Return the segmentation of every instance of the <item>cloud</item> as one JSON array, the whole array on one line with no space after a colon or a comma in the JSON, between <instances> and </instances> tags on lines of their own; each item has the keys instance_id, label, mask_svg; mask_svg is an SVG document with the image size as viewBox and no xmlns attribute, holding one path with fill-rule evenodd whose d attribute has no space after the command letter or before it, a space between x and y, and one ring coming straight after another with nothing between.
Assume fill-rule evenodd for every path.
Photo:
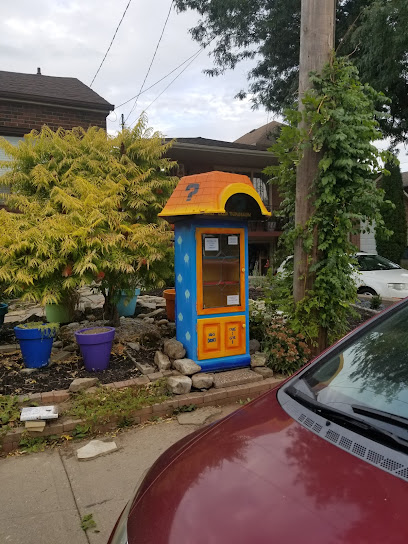
<instances>
[{"instance_id":1,"label":"cloud","mask_svg":"<svg viewBox=\"0 0 408 544\"><path fill-rule=\"evenodd\" d=\"M0 69L34 74L38 65L46 75L76 77L89 85L103 57L128 0L88 0L84 2L73 0L20 0L16 2L3 2L0 26ZM203 69L212 66L212 61L204 51L191 65L147 111L150 123L156 129L173 136L200 136L218 139L233 140L251 129L266 123L268 115L262 110L252 111L250 101L234 100L235 93L246 86L246 72L251 66L250 62L218 78L210 78L203 74ZM105 63L92 88L112 104L120 104L138 92L149 65L168 11L170 0L150 0L146 2L132 2ZM188 29L194 25L199 16L193 12L178 14L173 10L145 88L155 82L199 49L199 45L191 39ZM142 95L129 120L134 120L157 96L178 73L175 73L153 89ZM108 129L113 132L119 128L120 114L128 115L132 107L130 103L109 116Z\"/></svg>"}]
</instances>

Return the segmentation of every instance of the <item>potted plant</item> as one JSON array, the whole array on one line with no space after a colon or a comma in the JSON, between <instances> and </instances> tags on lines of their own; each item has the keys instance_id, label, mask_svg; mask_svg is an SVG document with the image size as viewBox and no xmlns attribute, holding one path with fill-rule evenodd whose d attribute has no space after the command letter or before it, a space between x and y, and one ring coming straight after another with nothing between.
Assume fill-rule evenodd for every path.
<instances>
[{"instance_id":1,"label":"potted plant","mask_svg":"<svg viewBox=\"0 0 408 544\"><path fill-rule=\"evenodd\" d=\"M93 327L78 330L75 334L76 340L80 347L81 353L84 360L84 366L88 372L102 371L108 369L115 331L115 327Z\"/></svg>"},{"instance_id":2,"label":"potted plant","mask_svg":"<svg viewBox=\"0 0 408 544\"><path fill-rule=\"evenodd\" d=\"M59 328L59 323L52 323L33 322L18 325L13 329L20 346L25 366L28 368L40 368L48 365L51 353L53 342Z\"/></svg>"},{"instance_id":3,"label":"potted plant","mask_svg":"<svg viewBox=\"0 0 408 544\"><path fill-rule=\"evenodd\" d=\"M167 317L169 321L175 321L175 299L176 293L174 288L170 289L167 289L163 291L163 297L165 298L166 302L166 309Z\"/></svg>"},{"instance_id":4,"label":"potted plant","mask_svg":"<svg viewBox=\"0 0 408 544\"><path fill-rule=\"evenodd\" d=\"M62 292L61 297L59 302L53 303L50 302L45 304L45 311L47 322L56 322L62 324L73 322L74 313L79 301L79 293L75 289L71 289Z\"/></svg>"}]
</instances>

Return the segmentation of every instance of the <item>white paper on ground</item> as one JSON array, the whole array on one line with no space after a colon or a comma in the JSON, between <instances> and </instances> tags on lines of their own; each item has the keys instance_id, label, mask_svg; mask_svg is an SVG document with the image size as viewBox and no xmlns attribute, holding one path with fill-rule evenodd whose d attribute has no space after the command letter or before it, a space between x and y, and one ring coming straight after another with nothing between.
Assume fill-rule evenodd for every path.
<instances>
[{"instance_id":1,"label":"white paper on ground","mask_svg":"<svg viewBox=\"0 0 408 544\"><path fill-rule=\"evenodd\" d=\"M55 406L42 406L38 407L26 407L22 408L21 412L20 421L32 421L39 420L54 419L58 418L58 408Z\"/></svg>"}]
</instances>

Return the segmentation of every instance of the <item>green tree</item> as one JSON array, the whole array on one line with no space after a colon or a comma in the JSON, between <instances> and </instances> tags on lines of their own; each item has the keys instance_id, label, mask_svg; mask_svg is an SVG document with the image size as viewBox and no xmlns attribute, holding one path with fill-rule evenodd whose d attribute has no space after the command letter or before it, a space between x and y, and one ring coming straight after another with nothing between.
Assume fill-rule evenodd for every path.
<instances>
[{"instance_id":1,"label":"green tree","mask_svg":"<svg viewBox=\"0 0 408 544\"><path fill-rule=\"evenodd\" d=\"M161 134L148 131L146 118L141 118L133 130L126 129L113 138L107 137L105 130L95 128L52 131L45 126L40 133L32 131L16 148L2 138L0 146L13 160L6 165L11 169L0 178L0 184L9 186L12 192L7 198L8 210L0 210L0 281L6 285L6 294L40 302L44 304L69 300L78 287L95 282L105 297L105 306L108 318L118 318L114 303L119 290L131 290L139 286L148 288L163 286L171 276L173 262L170 231L166 223L157 216L172 192L176 179L168 175L174 163L163 157L170 144L164 144Z\"/></svg>"},{"instance_id":2,"label":"green tree","mask_svg":"<svg viewBox=\"0 0 408 544\"><path fill-rule=\"evenodd\" d=\"M179 11L196 10L202 16L198 23L191 31L193 38L203 45L211 44L214 67L206 71L209 75L215 76L235 68L240 61L247 59L255 59L255 66L248 73L248 89L240 91L238 96L243 97L248 93L256 105L262 104L270 111L282 113L285 108L291 107L297 98L300 31L300 12L301 0L174 0ZM402 141L408 132L407 69L408 34L406 30L408 23L408 3L404 0L338 0L336 31L336 44L340 55L351 55L360 72L361 80L367 82L377 90L385 93L391 100L389 118L381 121L387 134Z\"/></svg>"},{"instance_id":3,"label":"green tree","mask_svg":"<svg viewBox=\"0 0 408 544\"><path fill-rule=\"evenodd\" d=\"M310 343L314 344L319 336L320 327L329 332L329 342L334 340L346 332L351 303L356 299L356 287L352 278L352 266L355 249L348 236L357 230L362 220L371 224L376 223L378 230L385 228L380 210L384 203L382 190L377 188L375 172L387 172L382 166L382 161L390 162L392 156L388 151L381 152L371 143L381 138L376 115L375 104L386 101L373 88L360 82L357 69L346 59L333 57L329 64L325 66L321 75L311 75L313 89L307 93L304 100L305 110L302 114L296 110L287 110L286 124L272 149L280 164L266 168L267 172L279 186L283 199L282 214L293 219L295 202L296 168L306 145L313 145L313 150L323 152L314 184L315 211L308 221L304 230L299 231L292 220L287 225L285 240L288 250L292 252L294 240L300 235L307 253L311 255L315 239L317 239L317 262L312 271L315 275L314 285L300 302L295 304L293 298L293 282L290 274L285 275L272 292L276 304L289 318L291 327L295 332L304 334ZM301 114L311 129L307 134L298 129Z\"/></svg>"},{"instance_id":4,"label":"green tree","mask_svg":"<svg viewBox=\"0 0 408 544\"><path fill-rule=\"evenodd\" d=\"M399 264L407 244L407 223L404 202L402 178L399 165L394 164L387 164L386 169L390 172L390 176L384 176L381 180L381 186L385 194L384 199L393 203L393 207L387 206L383 206L381 212L386 228L393 233L388 238L383 236L382 231L377 231L376 236L377 250L379 254L390 259L390 260Z\"/></svg>"}]
</instances>

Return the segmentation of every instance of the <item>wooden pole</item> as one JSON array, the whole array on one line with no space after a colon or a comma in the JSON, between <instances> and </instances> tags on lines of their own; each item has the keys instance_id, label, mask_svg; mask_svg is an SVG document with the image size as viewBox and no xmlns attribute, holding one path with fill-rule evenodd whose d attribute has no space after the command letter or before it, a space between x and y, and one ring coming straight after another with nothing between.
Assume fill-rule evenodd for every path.
<instances>
[{"instance_id":1,"label":"wooden pole","mask_svg":"<svg viewBox=\"0 0 408 544\"><path fill-rule=\"evenodd\" d=\"M299 72L299 110L304 111L302 100L306 92L312 87L309 76L311 71L320 72L329 59L334 46L335 19L336 9L336 0L302 0L301 7L300 65ZM295 223L297 227L304 227L314 211L313 183L318 171L318 164L321 158L320 154L313 151L312 147L307 147L297 169L295 212ZM297 303L304 298L307 291L312 288L314 279L313 274L309 272L310 266L317 260L317 232L315 232L312 253L308 263L307 255L303 247L303 240L299 236L295 242L294 255L294 299ZM302 121L299 128L309 130L307 124Z\"/></svg>"}]
</instances>

